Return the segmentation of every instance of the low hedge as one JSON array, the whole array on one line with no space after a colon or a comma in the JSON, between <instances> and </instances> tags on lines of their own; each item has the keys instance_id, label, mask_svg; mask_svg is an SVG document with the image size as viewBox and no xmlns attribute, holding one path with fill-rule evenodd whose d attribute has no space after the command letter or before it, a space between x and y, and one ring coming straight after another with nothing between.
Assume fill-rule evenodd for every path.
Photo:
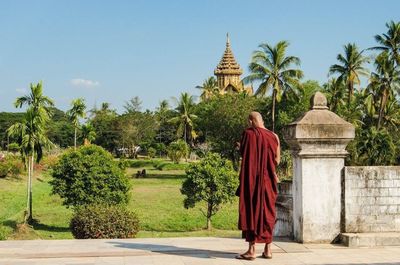
<instances>
[{"instance_id":1,"label":"low hedge","mask_svg":"<svg viewBox=\"0 0 400 265\"><path fill-rule=\"evenodd\" d=\"M109 238L107 239L116 238L134 238L139 230L139 220L136 214L130 211L123 205L110 205L94 204L76 208L70 223L70 227L73 235L76 239L94 239Z\"/></svg>"}]
</instances>

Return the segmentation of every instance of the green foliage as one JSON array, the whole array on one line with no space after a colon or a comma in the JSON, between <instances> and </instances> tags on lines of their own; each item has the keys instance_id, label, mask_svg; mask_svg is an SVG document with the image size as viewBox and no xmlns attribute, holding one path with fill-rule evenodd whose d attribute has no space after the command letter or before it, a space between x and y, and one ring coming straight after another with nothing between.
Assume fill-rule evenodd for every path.
<instances>
[{"instance_id":1,"label":"green foliage","mask_svg":"<svg viewBox=\"0 0 400 265\"><path fill-rule=\"evenodd\" d=\"M270 90L272 93L271 119L272 125L272 130L275 131L275 123L276 103L281 101L282 96L287 93L297 93L296 89L301 88L299 80L303 77L303 73L300 69L290 68L293 66L300 66L300 60L298 57L286 55L286 50L289 45L288 41L280 41L275 46L271 46L267 43L263 43L259 45L260 50L254 51L249 66L250 74L243 81L247 83L253 83L255 80L260 82L259 86L255 94L258 95L265 96Z\"/></svg>"},{"instance_id":2,"label":"green foliage","mask_svg":"<svg viewBox=\"0 0 400 265\"><path fill-rule=\"evenodd\" d=\"M7 145L7 147L8 151L16 153L16 152L20 151L20 147L18 143L11 143Z\"/></svg>"},{"instance_id":3,"label":"green foliage","mask_svg":"<svg viewBox=\"0 0 400 265\"><path fill-rule=\"evenodd\" d=\"M7 136L7 128L8 128L12 125L18 122L22 122L24 118L24 113L16 113L4 112L0 112L0 147L5 150L7 149L6 146L8 142L10 142Z\"/></svg>"},{"instance_id":4,"label":"green foliage","mask_svg":"<svg viewBox=\"0 0 400 265\"><path fill-rule=\"evenodd\" d=\"M198 117L194 114L195 106L194 97L186 93L181 93L180 98L175 100L177 104L174 115L175 117L170 119L169 122L177 126L177 131L176 133L179 138L183 138L184 141L192 145L193 141L197 136L197 135L194 129L194 122Z\"/></svg>"},{"instance_id":5,"label":"green foliage","mask_svg":"<svg viewBox=\"0 0 400 265\"><path fill-rule=\"evenodd\" d=\"M50 141L62 148L65 148L73 145L74 144L73 140L74 136L74 128L72 124L69 120L67 116L63 111L53 108L52 111L53 114L51 122L48 125L47 131L46 133Z\"/></svg>"},{"instance_id":6,"label":"green foliage","mask_svg":"<svg viewBox=\"0 0 400 265\"><path fill-rule=\"evenodd\" d=\"M135 213L127 210L125 206L117 205L113 205L93 204L77 208L70 222L70 226L73 236L78 239L93 239L110 238L108 239L117 238L134 238L139 230L139 220Z\"/></svg>"},{"instance_id":7,"label":"green foliage","mask_svg":"<svg viewBox=\"0 0 400 265\"><path fill-rule=\"evenodd\" d=\"M156 149L152 147L151 147L147 149L147 153L148 157L153 158L156 156Z\"/></svg>"},{"instance_id":8,"label":"green foliage","mask_svg":"<svg viewBox=\"0 0 400 265\"><path fill-rule=\"evenodd\" d=\"M190 149L189 147L184 140L177 140L177 141L170 143L170 144L167 149L167 153L169 158L175 163L179 163L182 158L186 158L189 154Z\"/></svg>"},{"instance_id":9,"label":"green foliage","mask_svg":"<svg viewBox=\"0 0 400 265\"><path fill-rule=\"evenodd\" d=\"M290 151L289 150L285 150L281 152L281 156L280 163L277 168L277 173L278 177L281 181L284 180L291 180L293 172L292 173L293 167L293 163Z\"/></svg>"},{"instance_id":10,"label":"green foliage","mask_svg":"<svg viewBox=\"0 0 400 265\"><path fill-rule=\"evenodd\" d=\"M15 155L7 155L1 160L0 161L0 178L11 177L18 177L24 170L24 165L21 161L19 156Z\"/></svg>"},{"instance_id":11,"label":"green foliage","mask_svg":"<svg viewBox=\"0 0 400 265\"><path fill-rule=\"evenodd\" d=\"M204 214L207 219L207 228L211 228L211 217L217 213L223 203L232 202L238 183L238 179L237 172L234 171L232 163L228 160L221 158L219 154L209 153L198 163L190 164L186 171L187 177L182 185L181 192L185 197L184 202L184 208L193 208L198 203L202 201L206 202L207 206L207 210Z\"/></svg>"},{"instance_id":12,"label":"green foliage","mask_svg":"<svg viewBox=\"0 0 400 265\"><path fill-rule=\"evenodd\" d=\"M197 108L197 115L199 118L197 121L197 126L201 132L200 138L211 145L212 151L217 153L226 158L236 161L239 159L237 150L236 143L240 141L241 134L246 127L248 118L251 111L259 110L261 105L261 100L254 97L247 96L243 94L227 94L225 95L220 95L199 104Z\"/></svg>"},{"instance_id":13,"label":"green foliage","mask_svg":"<svg viewBox=\"0 0 400 265\"><path fill-rule=\"evenodd\" d=\"M117 147L117 143L120 136L117 129L117 123L116 119L118 114L114 111L116 110L111 110L108 103L103 103L100 109L95 109L91 111L92 115L90 121L96 133L96 139L92 142L95 144L101 146L112 153Z\"/></svg>"},{"instance_id":14,"label":"green foliage","mask_svg":"<svg viewBox=\"0 0 400 265\"><path fill-rule=\"evenodd\" d=\"M132 111L117 117L113 126L114 129L117 133L118 137L114 141L116 147L143 146L147 143L151 143L154 139L158 130L157 124L154 116L150 111L142 112Z\"/></svg>"},{"instance_id":15,"label":"green foliage","mask_svg":"<svg viewBox=\"0 0 400 265\"><path fill-rule=\"evenodd\" d=\"M357 152L355 155L353 154L357 164L370 166L375 165L393 165L396 159L396 147L393 139L389 132L385 128L377 129L374 127L370 127L369 129L363 130L358 134L354 144ZM355 152L354 148L352 151Z\"/></svg>"},{"instance_id":16,"label":"green foliage","mask_svg":"<svg viewBox=\"0 0 400 265\"><path fill-rule=\"evenodd\" d=\"M64 200L63 204L69 206L78 206L101 202L112 204L124 203L128 202L128 193L130 186L127 178L122 170L118 165L118 162L114 161L112 155L99 146L92 145L81 147L75 151L71 150L67 150L60 158L59 162L54 167L52 173L53 180L51 182L53 189L53 193L58 194Z\"/></svg>"},{"instance_id":17,"label":"green foliage","mask_svg":"<svg viewBox=\"0 0 400 265\"><path fill-rule=\"evenodd\" d=\"M144 167L153 167L157 165L159 163L161 163L161 160L156 159L148 160L140 159L134 160L130 159L128 160L129 159L125 160L127 164L127 167L135 168Z\"/></svg>"}]
</instances>

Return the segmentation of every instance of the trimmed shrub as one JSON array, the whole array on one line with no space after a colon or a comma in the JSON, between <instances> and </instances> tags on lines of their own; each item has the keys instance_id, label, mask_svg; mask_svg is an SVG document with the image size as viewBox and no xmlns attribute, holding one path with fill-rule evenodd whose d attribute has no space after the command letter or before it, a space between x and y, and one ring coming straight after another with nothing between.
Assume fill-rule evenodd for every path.
<instances>
[{"instance_id":1,"label":"trimmed shrub","mask_svg":"<svg viewBox=\"0 0 400 265\"><path fill-rule=\"evenodd\" d=\"M147 153L148 157L153 158L155 157L156 153L156 149L152 147L151 147L147 149Z\"/></svg>"},{"instance_id":2,"label":"trimmed shrub","mask_svg":"<svg viewBox=\"0 0 400 265\"><path fill-rule=\"evenodd\" d=\"M58 194L64 200L63 204L67 206L77 206L96 203L103 203L112 204L127 203L129 198L128 193L130 189L129 181L124 172L119 166L117 161L115 161L110 153L98 146L94 145L82 146L75 151L71 149L67 151L61 156L59 161L54 167L51 173L53 179L51 182L53 194Z\"/></svg>"},{"instance_id":3,"label":"trimmed shrub","mask_svg":"<svg viewBox=\"0 0 400 265\"><path fill-rule=\"evenodd\" d=\"M78 239L124 238L134 238L139 230L139 220L135 213L131 212L121 205L103 205L89 205L82 207L78 207L75 211L70 223L70 226L73 236Z\"/></svg>"},{"instance_id":4,"label":"trimmed shrub","mask_svg":"<svg viewBox=\"0 0 400 265\"><path fill-rule=\"evenodd\" d=\"M178 140L169 144L167 151L168 155L168 157L175 163L179 163L181 159L187 157L189 154L190 149L186 142L182 140Z\"/></svg>"}]
</instances>

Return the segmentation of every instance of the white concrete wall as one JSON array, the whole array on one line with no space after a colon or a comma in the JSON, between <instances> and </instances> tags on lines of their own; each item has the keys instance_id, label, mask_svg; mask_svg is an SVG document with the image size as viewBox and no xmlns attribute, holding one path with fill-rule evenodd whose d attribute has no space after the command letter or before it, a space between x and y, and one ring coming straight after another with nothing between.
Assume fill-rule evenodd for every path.
<instances>
[{"instance_id":1,"label":"white concrete wall","mask_svg":"<svg viewBox=\"0 0 400 265\"><path fill-rule=\"evenodd\" d=\"M294 162L294 171L293 199L294 207L293 211L294 235L298 242L331 242L339 235L340 231L341 199L341 171L344 166L344 162L343 158L304 158L295 157Z\"/></svg>"},{"instance_id":2,"label":"white concrete wall","mask_svg":"<svg viewBox=\"0 0 400 265\"><path fill-rule=\"evenodd\" d=\"M344 226L345 232L400 232L400 167L377 167L345 167L343 197L344 195Z\"/></svg>"}]
</instances>

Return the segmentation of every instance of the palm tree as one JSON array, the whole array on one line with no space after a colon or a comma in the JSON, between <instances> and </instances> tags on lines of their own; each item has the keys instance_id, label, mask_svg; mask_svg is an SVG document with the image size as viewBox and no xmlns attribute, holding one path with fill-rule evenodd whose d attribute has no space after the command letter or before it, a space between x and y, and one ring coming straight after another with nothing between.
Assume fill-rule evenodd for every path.
<instances>
[{"instance_id":1,"label":"palm tree","mask_svg":"<svg viewBox=\"0 0 400 265\"><path fill-rule=\"evenodd\" d=\"M329 74L339 74L338 81L341 82L345 82L348 90L348 104L350 105L354 92L354 84L360 84L360 76L368 76L368 71L363 65L368 62L368 58L363 56L363 51L359 52L358 47L354 44L350 43L344 46L344 55L340 54L337 55L337 59L340 64L335 64L331 66L329 70Z\"/></svg>"},{"instance_id":2,"label":"palm tree","mask_svg":"<svg viewBox=\"0 0 400 265\"><path fill-rule=\"evenodd\" d=\"M329 96L329 106L331 111L336 113L338 108L340 105L344 105L343 99L345 96L345 87L343 83L337 80L339 79L333 78L328 81L328 83L324 84L324 89L327 93Z\"/></svg>"},{"instance_id":3,"label":"palm tree","mask_svg":"<svg viewBox=\"0 0 400 265\"><path fill-rule=\"evenodd\" d=\"M375 65L376 71L371 74L371 78L369 88L376 91L380 101L379 106L379 111L377 128L380 128L385 109L388 101L389 97L393 97L394 92L400 92L400 70L393 60L391 60L388 52L385 51L378 55L375 61Z\"/></svg>"},{"instance_id":4,"label":"palm tree","mask_svg":"<svg viewBox=\"0 0 400 265\"><path fill-rule=\"evenodd\" d=\"M275 130L275 122L276 102L280 102L282 95L283 95L290 91L296 92L296 88L300 87L299 79L303 78L303 74L302 70L290 68L294 65L299 66L301 61L298 57L290 56L286 56L286 50L289 44L287 41L280 41L273 47L265 43L259 45L260 50L254 51L249 67L250 75L244 78L244 83L251 83L254 81L259 81L261 82L255 94L263 96L270 90L272 90L272 130Z\"/></svg>"},{"instance_id":5,"label":"palm tree","mask_svg":"<svg viewBox=\"0 0 400 265\"><path fill-rule=\"evenodd\" d=\"M7 132L9 136L17 139L21 148L20 149L24 163L27 159L28 175L27 200L27 208L24 220L26 222L30 222L33 220L32 215L32 180L35 158L38 163L43 155L43 148L49 148L53 145L47 137L45 133L46 126L50 120L51 114L51 109L54 105L51 99L43 95L42 82L40 82L36 85L32 84L30 86L32 92L28 95L17 98L14 104L17 107L28 106L23 123L16 123L9 128L8 128Z\"/></svg>"},{"instance_id":6,"label":"palm tree","mask_svg":"<svg viewBox=\"0 0 400 265\"><path fill-rule=\"evenodd\" d=\"M74 99L71 104L72 108L66 113L70 120L73 124L75 130L74 133L74 148L76 151L77 141L77 130L79 126L79 118L84 118L86 113L85 112L86 106L83 98L77 98L79 99Z\"/></svg>"},{"instance_id":7,"label":"palm tree","mask_svg":"<svg viewBox=\"0 0 400 265\"><path fill-rule=\"evenodd\" d=\"M96 137L96 133L94 128L91 123L86 123L81 126L81 138L84 144L84 145L89 144L93 141L94 141Z\"/></svg>"},{"instance_id":8,"label":"palm tree","mask_svg":"<svg viewBox=\"0 0 400 265\"><path fill-rule=\"evenodd\" d=\"M197 117L193 112L195 104L194 101L194 97L186 93L181 93L179 100L175 99L177 103L176 112L176 116L168 121L177 124L178 128L177 133L178 137L182 137L186 143L191 143L192 139L196 137L195 131L193 129L193 122Z\"/></svg>"},{"instance_id":9,"label":"palm tree","mask_svg":"<svg viewBox=\"0 0 400 265\"><path fill-rule=\"evenodd\" d=\"M195 87L202 90L202 93L200 97L203 101L205 101L211 98L216 95L219 91L217 80L216 81L215 77L212 76L204 80L203 84L201 86L197 86Z\"/></svg>"},{"instance_id":10,"label":"palm tree","mask_svg":"<svg viewBox=\"0 0 400 265\"><path fill-rule=\"evenodd\" d=\"M370 49L384 51L389 52L390 60L394 61L398 66L400 63L400 22L389 21L391 22L385 24L388 29L387 33L383 33L382 35L375 35L375 38L376 42L381 46L375 46Z\"/></svg>"}]
</instances>

